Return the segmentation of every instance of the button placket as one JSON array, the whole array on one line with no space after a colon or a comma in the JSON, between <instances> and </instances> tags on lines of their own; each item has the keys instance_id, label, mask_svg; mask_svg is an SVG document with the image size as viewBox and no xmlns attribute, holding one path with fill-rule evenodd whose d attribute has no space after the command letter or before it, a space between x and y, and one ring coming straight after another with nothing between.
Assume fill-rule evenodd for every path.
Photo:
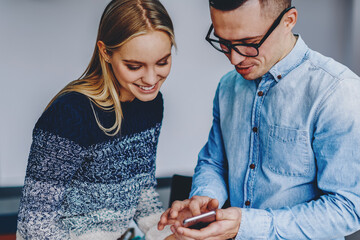
<instances>
[{"instance_id":1,"label":"button placket","mask_svg":"<svg viewBox=\"0 0 360 240\"><path fill-rule=\"evenodd\" d=\"M256 166L258 163L260 143L259 136L260 138L260 124L261 108L263 104L265 95L272 85L274 81L273 77L270 74L269 76L265 75L259 85L255 97L254 101L254 105L252 113L252 128L250 150L250 156L246 179L244 197L244 203L245 207L249 208L251 204L253 197L253 192L254 184L256 176ZM266 78L266 76L271 78Z\"/></svg>"}]
</instances>

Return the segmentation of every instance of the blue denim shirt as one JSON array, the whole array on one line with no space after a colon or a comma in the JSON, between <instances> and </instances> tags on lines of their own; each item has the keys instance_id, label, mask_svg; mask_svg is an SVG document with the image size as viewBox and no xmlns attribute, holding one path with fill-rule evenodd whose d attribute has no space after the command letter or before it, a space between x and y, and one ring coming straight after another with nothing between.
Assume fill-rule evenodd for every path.
<instances>
[{"instance_id":1,"label":"blue denim shirt","mask_svg":"<svg viewBox=\"0 0 360 240\"><path fill-rule=\"evenodd\" d=\"M344 66L309 49L299 35L296 45L288 55L274 66L260 79L252 81L246 80L234 70L225 75L220 82L214 99L213 116L213 123L207 143L200 152L193 180L191 196L198 195L208 196L218 199L221 206L229 197L231 206L243 208L241 223L236 239L342 239L360 228L360 78Z\"/></svg>"}]
</instances>

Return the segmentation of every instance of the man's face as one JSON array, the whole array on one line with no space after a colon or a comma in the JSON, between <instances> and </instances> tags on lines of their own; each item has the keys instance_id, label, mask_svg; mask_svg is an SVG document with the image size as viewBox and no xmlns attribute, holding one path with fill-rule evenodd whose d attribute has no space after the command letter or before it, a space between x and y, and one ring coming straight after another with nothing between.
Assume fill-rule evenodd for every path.
<instances>
[{"instance_id":1,"label":"man's face","mask_svg":"<svg viewBox=\"0 0 360 240\"><path fill-rule=\"evenodd\" d=\"M267 11L261 8L259 1L251 0L240 7L231 11L221 11L211 7L210 11L215 33L220 39L230 41L232 44L241 43L247 44L252 43L259 43L275 20L262 12L263 11ZM279 25L264 42L259 49L259 55L256 57L245 57L232 50L230 54L225 54L236 69L245 79L250 80L256 79L262 76L271 69L270 68L283 58L286 50L285 37L285 32L281 23Z\"/></svg>"}]
</instances>

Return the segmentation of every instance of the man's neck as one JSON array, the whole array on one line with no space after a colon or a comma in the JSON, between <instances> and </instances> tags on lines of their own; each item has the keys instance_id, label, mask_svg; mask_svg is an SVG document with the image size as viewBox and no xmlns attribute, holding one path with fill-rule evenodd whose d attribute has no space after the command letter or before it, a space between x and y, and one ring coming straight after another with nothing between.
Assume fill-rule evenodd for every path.
<instances>
[{"instance_id":1,"label":"man's neck","mask_svg":"<svg viewBox=\"0 0 360 240\"><path fill-rule=\"evenodd\" d=\"M292 50L295 47L298 37L291 33L292 34L288 37L288 41L286 43L286 47L284 51L284 54L282 56L279 60L280 61L288 55Z\"/></svg>"}]
</instances>

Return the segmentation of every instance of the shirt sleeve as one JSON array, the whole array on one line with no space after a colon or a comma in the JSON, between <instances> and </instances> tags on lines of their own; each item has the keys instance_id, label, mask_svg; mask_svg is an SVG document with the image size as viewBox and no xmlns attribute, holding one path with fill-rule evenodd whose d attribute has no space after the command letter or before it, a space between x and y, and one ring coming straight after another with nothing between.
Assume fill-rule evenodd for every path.
<instances>
[{"instance_id":1,"label":"shirt sleeve","mask_svg":"<svg viewBox=\"0 0 360 240\"><path fill-rule=\"evenodd\" d=\"M236 239L342 239L346 236L360 229L360 183L359 179L360 173L360 101L359 94L360 84L358 79L350 80L339 81L338 86L331 86L332 89L328 95L323 98L317 110L312 146L316 158L317 174L317 187L324 193L320 198L293 206L286 207L279 209L243 209L241 224Z\"/></svg>"},{"instance_id":2,"label":"shirt sleeve","mask_svg":"<svg viewBox=\"0 0 360 240\"><path fill-rule=\"evenodd\" d=\"M197 195L215 198L219 201L219 206L222 206L228 198L227 189L227 181L226 183L228 169L226 155L225 153L220 124L219 97L219 88L218 86L213 103L213 121L207 142L198 155L198 161L193 178L192 189L190 193L190 197Z\"/></svg>"}]
</instances>

